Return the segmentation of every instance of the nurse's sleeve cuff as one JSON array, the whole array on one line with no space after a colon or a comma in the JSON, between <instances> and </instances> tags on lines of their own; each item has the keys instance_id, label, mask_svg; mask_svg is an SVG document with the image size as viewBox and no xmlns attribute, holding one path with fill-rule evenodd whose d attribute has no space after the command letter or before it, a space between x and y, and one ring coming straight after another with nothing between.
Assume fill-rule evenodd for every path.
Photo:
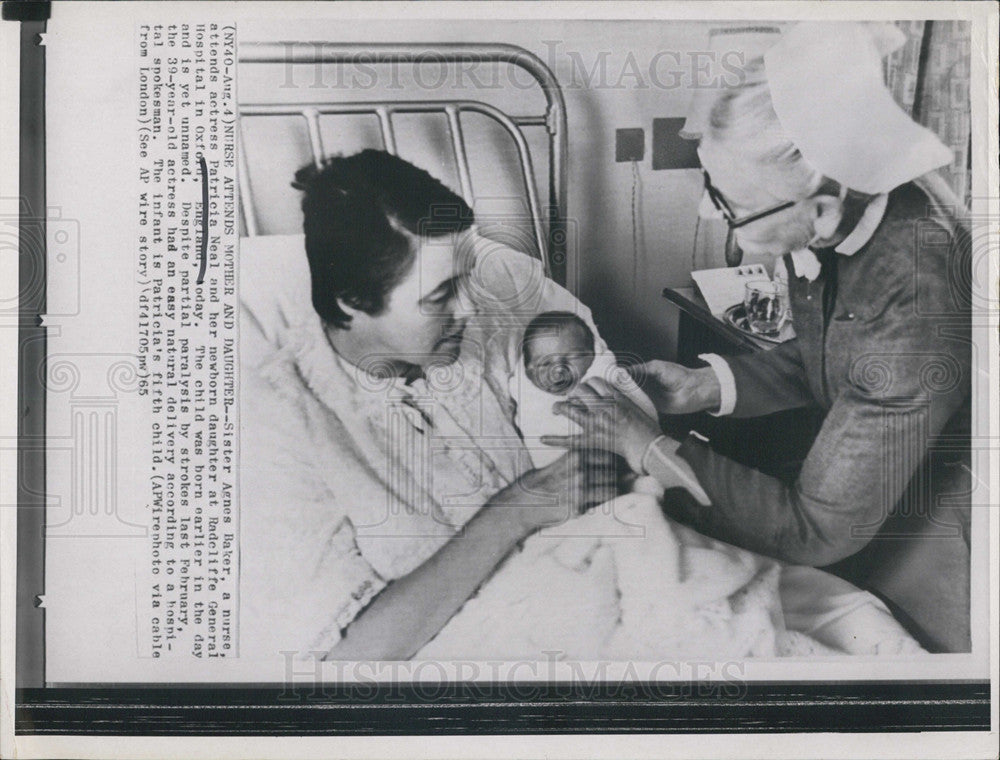
<instances>
[{"instance_id":1,"label":"nurse's sleeve cuff","mask_svg":"<svg viewBox=\"0 0 1000 760\"><path fill-rule=\"evenodd\" d=\"M713 416L724 416L732 414L736 406L736 384L734 375L728 363L721 357L715 354L701 354L698 358L706 362L712 369L715 374L720 386L720 405L717 411L708 413Z\"/></svg>"},{"instance_id":2,"label":"nurse's sleeve cuff","mask_svg":"<svg viewBox=\"0 0 1000 760\"><path fill-rule=\"evenodd\" d=\"M701 504L705 507L711 503L689 463L678 455L679 442L665 435L661 435L648 445L642 457L641 468L645 474L653 477L665 488L683 487Z\"/></svg>"}]
</instances>

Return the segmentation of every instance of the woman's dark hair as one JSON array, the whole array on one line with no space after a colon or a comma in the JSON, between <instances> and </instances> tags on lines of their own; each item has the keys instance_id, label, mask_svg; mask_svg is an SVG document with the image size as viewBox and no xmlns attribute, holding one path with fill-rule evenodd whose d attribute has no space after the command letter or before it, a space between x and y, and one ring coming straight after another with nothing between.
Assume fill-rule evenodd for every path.
<instances>
[{"instance_id":1,"label":"woman's dark hair","mask_svg":"<svg viewBox=\"0 0 1000 760\"><path fill-rule=\"evenodd\" d=\"M340 306L338 299L353 308L375 315L384 309L388 295L412 266L415 253L404 231L416 236L439 237L466 229L472 225L475 217L466 202L427 172L392 154L370 149L347 157L337 156L327 159L321 167L310 165L296 172L293 186L304 191L302 203L306 251L311 274L312 304L325 323L347 329L351 318Z\"/></svg>"}]
</instances>

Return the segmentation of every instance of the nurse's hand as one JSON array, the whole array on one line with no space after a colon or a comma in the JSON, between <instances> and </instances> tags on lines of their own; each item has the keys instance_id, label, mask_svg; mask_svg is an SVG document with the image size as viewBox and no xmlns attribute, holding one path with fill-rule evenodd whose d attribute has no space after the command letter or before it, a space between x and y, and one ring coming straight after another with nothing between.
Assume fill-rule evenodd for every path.
<instances>
[{"instance_id":1,"label":"nurse's hand","mask_svg":"<svg viewBox=\"0 0 1000 760\"><path fill-rule=\"evenodd\" d=\"M601 449L623 456L634 472L642 474L642 457L650 443L662 434L658 424L622 393L599 378L592 378L574 390L567 400L555 403L552 411L567 417L579 425L585 432L568 436L543 436L541 442L547 445L575 449Z\"/></svg>"},{"instance_id":2,"label":"nurse's hand","mask_svg":"<svg viewBox=\"0 0 1000 760\"><path fill-rule=\"evenodd\" d=\"M702 411L718 411L721 401L721 390L717 376L711 366L695 369L665 361L655 360L627 368L629 372L643 391L648 395L661 414L687 414Z\"/></svg>"}]
</instances>

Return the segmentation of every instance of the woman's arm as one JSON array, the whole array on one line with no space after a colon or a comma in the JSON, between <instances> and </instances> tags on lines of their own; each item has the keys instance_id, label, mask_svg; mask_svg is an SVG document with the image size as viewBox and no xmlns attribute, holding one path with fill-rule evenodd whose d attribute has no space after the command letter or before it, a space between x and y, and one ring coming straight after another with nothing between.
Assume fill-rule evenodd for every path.
<instances>
[{"instance_id":1,"label":"woman's arm","mask_svg":"<svg viewBox=\"0 0 1000 760\"><path fill-rule=\"evenodd\" d=\"M520 541L541 527L562 521L584 508L614 497L615 475L609 459L572 451L547 467L530 471L489 500L461 531L418 568L406 576L389 584L348 627L343 638L328 654L328 659L349 660L403 660L411 657L436 635Z\"/></svg>"},{"instance_id":2,"label":"woman's arm","mask_svg":"<svg viewBox=\"0 0 1000 760\"><path fill-rule=\"evenodd\" d=\"M359 660L405 660L411 657L433 637L476 590L506 555L530 532L516 512L487 504L466 526L464 530L410 574L389 584L349 626L340 642L331 651L326 659Z\"/></svg>"}]
</instances>

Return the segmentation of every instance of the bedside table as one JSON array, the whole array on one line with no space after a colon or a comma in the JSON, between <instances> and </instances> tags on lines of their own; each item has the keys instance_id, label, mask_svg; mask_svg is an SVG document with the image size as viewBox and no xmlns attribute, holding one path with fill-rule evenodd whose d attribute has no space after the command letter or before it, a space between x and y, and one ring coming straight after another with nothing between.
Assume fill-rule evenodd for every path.
<instances>
[{"instance_id":1,"label":"bedside table","mask_svg":"<svg viewBox=\"0 0 1000 760\"><path fill-rule=\"evenodd\" d=\"M775 343L754 338L711 314L706 303L694 286L676 288L665 288L662 294L665 299L678 307L680 312L678 324L677 344L678 348L678 362L684 364L697 359L699 353L716 353L723 355L749 352L774 348ZM698 349L691 353L692 348Z\"/></svg>"}]
</instances>

